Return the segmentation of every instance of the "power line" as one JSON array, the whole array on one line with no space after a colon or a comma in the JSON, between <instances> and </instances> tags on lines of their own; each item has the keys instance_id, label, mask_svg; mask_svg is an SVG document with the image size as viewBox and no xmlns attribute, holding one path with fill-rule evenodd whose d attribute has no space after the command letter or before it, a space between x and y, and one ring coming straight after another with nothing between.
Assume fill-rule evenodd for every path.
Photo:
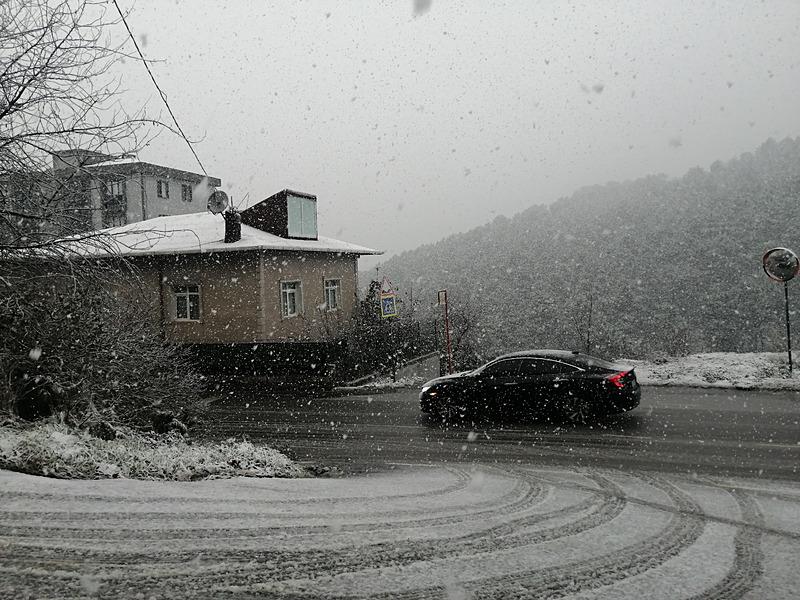
<instances>
[{"instance_id":1,"label":"power line","mask_svg":"<svg viewBox=\"0 0 800 600\"><path fill-rule=\"evenodd\" d=\"M181 136L186 142L204 174L208 177L208 174L192 144L183 131L177 119L170 106L166 95L157 82L128 24L123 13L120 8L116 0L112 0L126 28L138 54L148 73L154 85L158 91L177 129Z\"/></svg>"}]
</instances>

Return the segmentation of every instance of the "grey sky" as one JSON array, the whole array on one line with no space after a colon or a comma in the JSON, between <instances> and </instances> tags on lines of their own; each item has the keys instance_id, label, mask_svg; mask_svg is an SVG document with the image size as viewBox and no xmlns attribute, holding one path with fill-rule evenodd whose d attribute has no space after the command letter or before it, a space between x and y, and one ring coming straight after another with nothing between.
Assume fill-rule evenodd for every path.
<instances>
[{"instance_id":1,"label":"grey sky","mask_svg":"<svg viewBox=\"0 0 800 600\"><path fill-rule=\"evenodd\" d=\"M320 233L395 253L483 224L499 214L511 215L533 204L548 203L582 186L662 172L672 175L753 149L768 137L800 136L800 2L556 1L474 2L416 1L277 2L137 0L129 22L149 59L163 59L152 67L189 137L204 139L195 146L210 174L223 178L223 187L239 202L249 193L248 205L288 186L318 195ZM198 171L183 141L163 134L142 154L144 160ZM129 62L122 68L131 101L149 99L150 113L165 112L142 66ZM376 259L362 259L362 267L372 266Z\"/></svg>"}]
</instances>

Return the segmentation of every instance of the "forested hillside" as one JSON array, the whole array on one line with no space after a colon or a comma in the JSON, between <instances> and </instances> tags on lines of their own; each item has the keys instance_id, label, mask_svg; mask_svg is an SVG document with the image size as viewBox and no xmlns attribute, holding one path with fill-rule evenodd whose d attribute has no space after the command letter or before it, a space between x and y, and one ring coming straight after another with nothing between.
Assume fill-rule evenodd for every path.
<instances>
[{"instance_id":1,"label":"forested hillside","mask_svg":"<svg viewBox=\"0 0 800 600\"><path fill-rule=\"evenodd\" d=\"M632 181L587 187L550 205L536 205L511 218L499 217L487 225L399 255L381 265L403 294L412 291L420 315L435 301L437 289L448 288L454 310L467 310L477 322L477 343L488 354L533 347L559 347L587 349L607 355L647 356L705 351L759 351L785 348L782 286L767 279L761 268L761 255L772 246L787 246L800 252L800 141L800 137L779 142L770 139L755 151L726 163L716 162L707 170L694 168L677 180L655 175ZM795 281L790 283L790 298L796 307L800 301Z\"/></svg>"}]
</instances>

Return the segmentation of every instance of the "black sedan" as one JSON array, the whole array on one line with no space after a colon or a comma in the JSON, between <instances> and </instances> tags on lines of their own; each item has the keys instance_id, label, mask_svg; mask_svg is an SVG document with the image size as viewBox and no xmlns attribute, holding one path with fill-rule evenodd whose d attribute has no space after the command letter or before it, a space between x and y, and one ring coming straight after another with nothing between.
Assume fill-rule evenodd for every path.
<instances>
[{"instance_id":1,"label":"black sedan","mask_svg":"<svg viewBox=\"0 0 800 600\"><path fill-rule=\"evenodd\" d=\"M421 410L448 420L488 416L506 418L533 416L554 416L579 421L595 416L628 411L638 406L642 394L633 369L582 353L556 350L531 350L504 355L474 370L437 378L425 383L419 397Z\"/></svg>"}]
</instances>

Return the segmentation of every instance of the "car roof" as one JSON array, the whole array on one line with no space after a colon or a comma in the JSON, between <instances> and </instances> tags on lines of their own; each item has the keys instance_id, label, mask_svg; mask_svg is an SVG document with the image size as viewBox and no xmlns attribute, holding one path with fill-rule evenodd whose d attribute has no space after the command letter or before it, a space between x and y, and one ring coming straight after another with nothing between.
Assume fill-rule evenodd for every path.
<instances>
[{"instance_id":1,"label":"car roof","mask_svg":"<svg viewBox=\"0 0 800 600\"><path fill-rule=\"evenodd\" d=\"M577 351L546 349L532 349L530 350L525 350L508 353L497 357L497 359L508 358L526 357L549 358L561 359L566 358L578 358L582 356L588 357L588 355L583 355Z\"/></svg>"},{"instance_id":2,"label":"car roof","mask_svg":"<svg viewBox=\"0 0 800 600\"><path fill-rule=\"evenodd\" d=\"M620 367L616 363L590 355L576 351L549 349L532 349L509 353L497 357L492 362L503 359L514 358L544 358L558 360L564 360L579 365L599 367L607 369L615 369Z\"/></svg>"}]
</instances>

